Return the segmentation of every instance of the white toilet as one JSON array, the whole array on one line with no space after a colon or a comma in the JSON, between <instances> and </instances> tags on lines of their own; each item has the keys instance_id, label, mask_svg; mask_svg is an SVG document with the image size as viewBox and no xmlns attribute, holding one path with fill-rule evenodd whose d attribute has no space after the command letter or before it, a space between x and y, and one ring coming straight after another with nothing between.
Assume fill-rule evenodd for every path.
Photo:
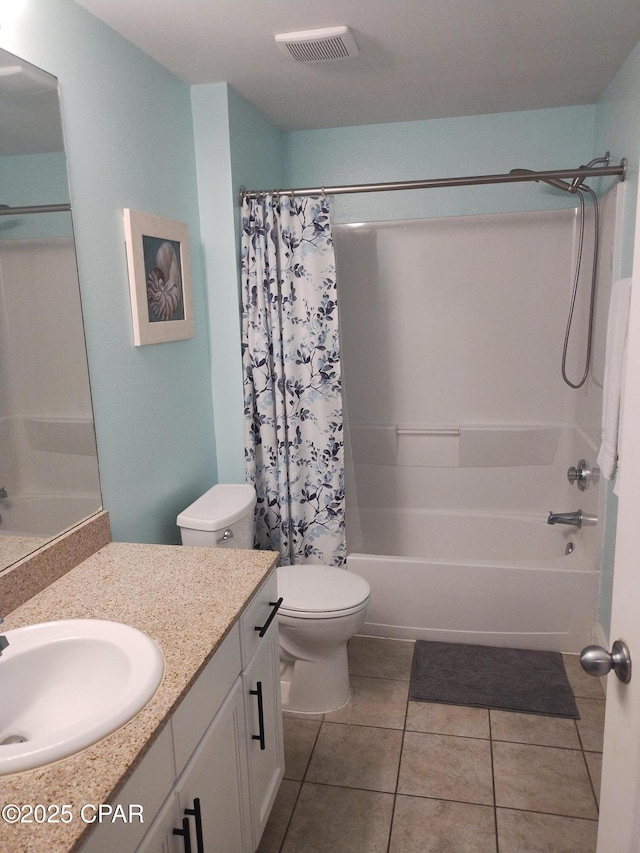
<instances>
[{"instance_id":1,"label":"white toilet","mask_svg":"<svg viewBox=\"0 0 640 853\"><path fill-rule=\"evenodd\" d=\"M281 696L283 709L307 713L324 713L346 705L350 696L347 643L363 625L370 594L370 586L366 580L346 570L320 565L305 564L277 568L278 594L283 600L278 613L281 668ZM213 487L177 516L183 546L223 547L251 549L253 545L254 511L256 496L253 486L246 484L220 484Z\"/></svg>"},{"instance_id":2,"label":"white toilet","mask_svg":"<svg viewBox=\"0 0 640 853\"><path fill-rule=\"evenodd\" d=\"M318 565L305 564L277 568L278 593L283 599L278 615L281 665L281 696L283 709L305 713L325 713L341 707L349 701L350 691L347 652L347 643L357 632L364 622L370 594L370 585L364 578L342 569Z\"/></svg>"}]
</instances>

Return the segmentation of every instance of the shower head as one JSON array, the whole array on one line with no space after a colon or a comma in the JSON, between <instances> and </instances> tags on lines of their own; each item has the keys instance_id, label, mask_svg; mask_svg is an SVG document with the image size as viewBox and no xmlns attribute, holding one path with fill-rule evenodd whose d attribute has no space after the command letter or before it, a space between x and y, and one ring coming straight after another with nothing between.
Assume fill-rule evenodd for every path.
<instances>
[{"instance_id":1,"label":"shower head","mask_svg":"<svg viewBox=\"0 0 640 853\"><path fill-rule=\"evenodd\" d=\"M581 180L577 179L571 184L559 178L541 178L536 180L536 182L541 181L551 186L568 192L575 193L580 186ZM524 169L512 169L509 174L533 174L532 170Z\"/></svg>"},{"instance_id":2,"label":"shower head","mask_svg":"<svg viewBox=\"0 0 640 853\"><path fill-rule=\"evenodd\" d=\"M548 179L540 179L544 182L553 187L569 192L574 193L578 187L578 185L570 184L563 180L559 179L550 178Z\"/></svg>"},{"instance_id":3,"label":"shower head","mask_svg":"<svg viewBox=\"0 0 640 853\"><path fill-rule=\"evenodd\" d=\"M610 154L608 150L603 157L595 158L587 164L580 167L582 169L586 169L591 168L596 165L602 164L608 166L610 161ZM579 189L584 189L589 191L589 188L585 184L583 188L584 178L582 177L577 177L573 179L569 192L575 193Z\"/></svg>"}]
</instances>

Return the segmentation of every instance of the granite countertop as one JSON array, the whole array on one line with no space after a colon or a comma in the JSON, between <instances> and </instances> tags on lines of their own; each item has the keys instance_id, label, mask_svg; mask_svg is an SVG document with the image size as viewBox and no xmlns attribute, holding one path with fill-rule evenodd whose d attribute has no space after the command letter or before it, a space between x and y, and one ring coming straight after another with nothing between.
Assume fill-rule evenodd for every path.
<instances>
[{"instance_id":1,"label":"granite countertop","mask_svg":"<svg viewBox=\"0 0 640 853\"><path fill-rule=\"evenodd\" d=\"M6 804L70 804L75 815L85 803L108 803L149 747L276 562L277 555L269 552L115 543L110 543L10 614L1 629L7 630L35 623L67 618L100 618L133 625L157 641L165 657L164 679L154 697L134 718L117 731L78 754L35 770L0 777L0 807ZM0 850L4 853L66 853L79 849L83 841L80 836L91 828L78 819L66 824L8 824L0 821Z\"/></svg>"}]
</instances>

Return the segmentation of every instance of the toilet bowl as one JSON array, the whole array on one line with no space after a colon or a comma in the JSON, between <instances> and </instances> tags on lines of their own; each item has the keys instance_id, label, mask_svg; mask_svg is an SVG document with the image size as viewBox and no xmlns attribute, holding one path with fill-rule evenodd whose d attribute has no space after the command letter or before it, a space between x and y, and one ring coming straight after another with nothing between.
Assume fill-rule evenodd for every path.
<instances>
[{"instance_id":1,"label":"toilet bowl","mask_svg":"<svg viewBox=\"0 0 640 853\"><path fill-rule=\"evenodd\" d=\"M347 651L347 643L363 625L370 594L370 586L366 580L346 570L322 565L305 564L277 568L278 593L283 600L278 613L280 652L281 696L283 709L303 713L325 713L343 706L349 701L350 691Z\"/></svg>"}]
</instances>

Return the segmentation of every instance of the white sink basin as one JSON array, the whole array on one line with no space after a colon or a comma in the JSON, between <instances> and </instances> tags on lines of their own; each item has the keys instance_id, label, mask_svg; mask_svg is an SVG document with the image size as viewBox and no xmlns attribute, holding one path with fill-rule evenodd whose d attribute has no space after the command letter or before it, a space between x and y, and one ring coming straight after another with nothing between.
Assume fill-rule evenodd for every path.
<instances>
[{"instance_id":1,"label":"white sink basin","mask_svg":"<svg viewBox=\"0 0 640 853\"><path fill-rule=\"evenodd\" d=\"M119 728L143 708L152 697L161 681L164 669L163 655L155 641L136 629L124 624L95 619L72 619L33 625L4 632L9 644L0 657L0 775L32 769L69 756L89 746Z\"/></svg>"}]
</instances>

